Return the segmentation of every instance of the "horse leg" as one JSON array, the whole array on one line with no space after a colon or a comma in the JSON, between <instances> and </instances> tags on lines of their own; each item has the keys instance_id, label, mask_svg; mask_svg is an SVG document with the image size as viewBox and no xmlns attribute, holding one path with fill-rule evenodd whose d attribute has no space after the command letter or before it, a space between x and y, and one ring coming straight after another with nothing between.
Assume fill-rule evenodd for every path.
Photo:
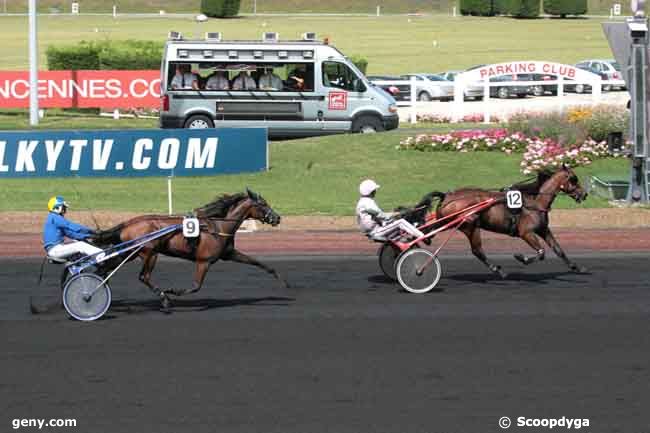
<instances>
[{"instance_id":1,"label":"horse leg","mask_svg":"<svg viewBox=\"0 0 650 433\"><path fill-rule=\"evenodd\" d=\"M193 281L190 289L174 289L168 290L165 292L177 296L182 296L188 294L194 293L199 291L202 286L204 280L210 265L210 263L206 260L196 260L196 266Z\"/></svg>"},{"instance_id":2,"label":"horse leg","mask_svg":"<svg viewBox=\"0 0 650 433\"><path fill-rule=\"evenodd\" d=\"M151 249L147 249L142 255L143 261L143 266L139 276L140 281L144 284L155 294L160 298L163 311L170 307L170 301L166 293L159 288L151 279L151 275L156 265L158 255Z\"/></svg>"},{"instance_id":3,"label":"horse leg","mask_svg":"<svg viewBox=\"0 0 650 433\"><path fill-rule=\"evenodd\" d=\"M498 274L500 277L505 279L507 277L507 273L502 270L501 266L489 262L482 247L482 242L479 228L475 226L470 226L468 227L462 227L461 230L467 237L470 243L471 249L474 256L478 259L493 272Z\"/></svg>"},{"instance_id":4,"label":"horse leg","mask_svg":"<svg viewBox=\"0 0 650 433\"><path fill-rule=\"evenodd\" d=\"M286 280L280 276L280 275L276 270L265 264L233 248L230 253L221 258L224 260L231 261L254 266L258 267L262 269L268 273L272 275L283 284L286 288L290 288L290 286Z\"/></svg>"},{"instance_id":5,"label":"horse leg","mask_svg":"<svg viewBox=\"0 0 650 433\"><path fill-rule=\"evenodd\" d=\"M557 241L554 237L550 229L547 228L543 235L545 241L553 250L558 257L562 259L572 272L582 273L587 272L586 268L578 265L571 261L567 256Z\"/></svg>"},{"instance_id":6,"label":"horse leg","mask_svg":"<svg viewBox=\"0 0 650 433\"><path fill-rule=\"evenodd\" d=\"M530 264L538 260L544 260L545 256L545 251L534 232L526 232L519 236L530 246L536 251L536 255L532 257L529 257L519 253L514 254L514 258L520 262L526 265Z\"/></svg>"}]
</instances>

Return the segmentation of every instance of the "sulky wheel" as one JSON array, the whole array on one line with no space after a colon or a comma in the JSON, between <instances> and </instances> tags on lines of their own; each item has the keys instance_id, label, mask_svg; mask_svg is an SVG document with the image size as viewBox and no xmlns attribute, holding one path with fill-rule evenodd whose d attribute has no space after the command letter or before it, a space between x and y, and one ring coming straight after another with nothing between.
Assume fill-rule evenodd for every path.
<instances>
[{"instance_id":1,"label":"sulky wheel","mask_svg":"<svg viewBox=\"0 0 650 433\"><path fill-rule=\"evenodd\" d=\"M109 308L111 303L111 290L107 283L103 282L103 278L91 273L83 273L70 278L66 283L63 292L63 304L68 313L77 320L86 321L90 321L95 320L103 316Z\"/></svg>"},{"instance_id":2,"label":"sulky wheel","mask_svg":"<svg viewBox=\"0 0 650 433\"><path fill-rule=\"evenodd\" d=\"M440 280L441 274L441 267L440 262L436 256L430 251L419 248L405 251L399 258L397 262L396 269L397 279L399 283L406 291L418 294L428 292L434 288Z\"/></svg>"},{"instance_id":3,"label":"sulky wheel","mask_svg":"<svg viewBox=\"0 0 650 433\"><path fill-rule=\"evenodd\" d=\"M401 252L399 248L394 245L390 243L385 243L379 248L378 255L379 261L379 265L381 269L385 276L394 281L397 279L395 268L396 261Z\"/></svg>"}]
</instances>

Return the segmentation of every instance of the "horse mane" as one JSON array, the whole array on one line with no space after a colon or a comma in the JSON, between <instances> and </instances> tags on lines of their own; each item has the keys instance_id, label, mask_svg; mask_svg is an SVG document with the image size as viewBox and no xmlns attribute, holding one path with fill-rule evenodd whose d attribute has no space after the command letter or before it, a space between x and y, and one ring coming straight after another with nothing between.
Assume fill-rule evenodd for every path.
<instances>
[{"instance_id":1,"label":"horse mane","mask_svg":"<svg viewBox=\"0 0 650 433\"><path fill-rule=\"evenodd\" d=\"M540 189L546 181L552 177L554 173L546 170L538 172L537 178L535 180L526 182L526 181L521 182L513 184L509 189L515 189L520 191L525 194L530 195L538 195Z\"/></svg>"},{"instance_id":2,"label":"horse mane","mask_svg":"<svg viewBox=\"0 0 650 433\"><path fill-rule=\"evenodd\" d=\"M225 194L218 196L212 201L198 208L194 209L194 211L197 217L206 218L220 218L225 217L230 208L244 199L248 197L247 194L241 193L234 194Z\"/></svg>"}]
</instances>

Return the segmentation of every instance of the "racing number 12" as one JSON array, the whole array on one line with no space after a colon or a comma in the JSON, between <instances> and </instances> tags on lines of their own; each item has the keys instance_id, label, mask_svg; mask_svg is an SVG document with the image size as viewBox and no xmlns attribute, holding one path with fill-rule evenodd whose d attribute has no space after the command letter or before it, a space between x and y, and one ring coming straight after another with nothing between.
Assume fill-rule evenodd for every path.
<instances>
[{"instance_id":1,"label":"racing number 12","mask_svg":"<svg viewBox=\"0 0 650 433\"><path fill-rule=\"evenodd\" d=\"M522 208L523 203L522 196L521 192L516 190L511 190L506 193L506 197L507 207L513 209L518 209Z\"/></svg>"}]
</instances>

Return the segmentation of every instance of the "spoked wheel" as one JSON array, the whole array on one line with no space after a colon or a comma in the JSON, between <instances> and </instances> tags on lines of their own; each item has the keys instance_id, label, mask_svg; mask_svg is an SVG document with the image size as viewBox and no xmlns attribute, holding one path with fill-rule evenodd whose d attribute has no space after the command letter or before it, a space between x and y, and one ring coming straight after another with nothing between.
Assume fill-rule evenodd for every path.
<instances>
[{"instance_id":1,"label":"spoked wheel","mask_svg":"<svg viewBox=\"0 0 650 433\"><path fill-rule=\"evenodd\" d=\"M66 283L63 292L63 304L67 312L76 319L82 321L93 321L103 316L109 308L111 303L111 290L107 283L103 283L103 279L95 274L87 273L83 273L70 278Z\"/></svg>"},{"instance_id":2,"label":"spoked wheel","mask_svg":"<svg viewBox=\"0 0 650 433\"><path fill-rule=\"evenodd\" d=\"M396 261L401 252L397 247L390 243L384 243L379 249L378 253L379 261L379 265L381 269L385 276L394 281L397 279L395 268Z\"/></svg>"},{"instance_id":3,"label":"spoked wheel","mask_svg":"<svg viewBox=\"0 0 650 433\"><path fill-rule=\"evenodd\" d=\"M436 256L430 251L418 248L405 251L398 259L396 267L397 281L407 292L419 294L431 291L438 283L442 274L440 262Z\"/></svg>"}]
</instances>

